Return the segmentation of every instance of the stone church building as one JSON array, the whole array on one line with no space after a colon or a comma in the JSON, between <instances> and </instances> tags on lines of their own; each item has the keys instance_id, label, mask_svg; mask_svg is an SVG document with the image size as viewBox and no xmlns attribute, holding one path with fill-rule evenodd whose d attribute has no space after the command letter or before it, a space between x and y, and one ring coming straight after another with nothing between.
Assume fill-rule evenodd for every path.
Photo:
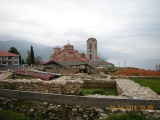
<instances>
[{"instance_id":1,"label":"stone church building","mask_svg":"<svg viewBox=\"0 0 160 120\"><path fill-rule=\"evenodd\" d=\"M63 46L63 49L59 48L58 46L54 48L54 54L51 55L50 60L50 61L65 60L74 60L89 61L96 61L98 60L97 53L97 40L94 38L88 38L87 43L87 57L86 54L78 52L79 51L75 50L73 45L69 44L69 41L68 44Z\"/></svg>"}]
</instances>

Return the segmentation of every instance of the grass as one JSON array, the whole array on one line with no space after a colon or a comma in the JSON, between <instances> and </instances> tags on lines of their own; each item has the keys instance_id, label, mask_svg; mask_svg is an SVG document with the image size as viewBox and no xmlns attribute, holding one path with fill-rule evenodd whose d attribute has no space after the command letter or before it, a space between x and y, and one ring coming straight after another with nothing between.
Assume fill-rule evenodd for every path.
<instances>
[{"instance_id":1,"label":"grass","mask_svg":"<svg viewBox=\"0 0 160 120\"><path fill-rule=\"evenodd\" d=\"M82 91L80 95L84 95L82 96L90 94L92 95L96 94L105 95L116 95L117 96L118 95L116 89L117 88L111 88L113 89L109 88L98 88L88 87L84 87L86 88L82 88Z\"/></svg>"},{"instance_id":2,"label":"grass","mask_svg":"<svg viewBox=\"0 0 160 120\"><path fill-rule=\"evenodd\" d=\"M15 112L11 110L0 110L0 120L29 120L31 119L27 117Z\"/></svg>"},{"instance_id":3,"label":"grass","mask_svg":"<svg viewBox=\"0 0 160 120\"><path fill-rule=\"evenodd\" d=\"M108 118L102 119L103 120L159 120L155 118L151 119L153 118L148 118L148 119L143 115L139 113L127 113L129 114L124 114L114 115Z\"/></svg>"},{"instance_id":4,"label":"grass","mask_svg":"<svg viewBox=\"0 0 160 120\"><path fill-rule=\"evenodd\" d=\"M141 86L148 87L155 92L160 95L160 78L129 78L135 82L140 84Z\"/></svg>"}]
</instances>

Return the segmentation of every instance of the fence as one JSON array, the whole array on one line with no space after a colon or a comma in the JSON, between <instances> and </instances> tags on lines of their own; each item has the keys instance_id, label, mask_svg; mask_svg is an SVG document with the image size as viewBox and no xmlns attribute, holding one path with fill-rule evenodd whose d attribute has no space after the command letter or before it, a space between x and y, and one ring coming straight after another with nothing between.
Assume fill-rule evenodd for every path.
<instances>
[{"instance_id":1,"label":"fence","mask_svg":"<svg viewBox=\"0 0 160 120\"><path fill-rule=\"evenodd\" d=\"M62 106L62 119L65 120L66 120L66 112L65 105L73 105L88 106L97 107L101 108L108 107L109 109L114 108L135 109L148 110L160 110L160 100L151 100L133 99L127 99L103 98L91 97L79 96L69 95L59 94L43 93L33 92L16 90L0 89L0 95L1 97L10 98L14 98L20 100L34 101L47 102L59 104L63 105Z\"/></svg>"}]
</instances>

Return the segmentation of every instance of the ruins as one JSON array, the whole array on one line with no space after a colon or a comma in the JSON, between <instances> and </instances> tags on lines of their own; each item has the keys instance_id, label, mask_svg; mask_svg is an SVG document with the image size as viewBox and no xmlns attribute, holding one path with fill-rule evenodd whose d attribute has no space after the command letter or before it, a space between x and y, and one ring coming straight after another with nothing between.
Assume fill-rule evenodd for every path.
<instances>
[{"instance_id":1,"label":"ruins","mask_svg":"<svg viewBox=\"0 0 160 120\"><path fill-rule=\"evenodd\" d=\"M16 90L29 91L45 93L60 94L62 94L61 87L63 85L65 85L65 93L71 95L79 95L79 92L80 94L82 88L86 86L89 87L97 87L112 88L116 88L117 90L118 96L108 95L109 96L94 94L96 95L89 95L87 96L93 97L104 98L125 99L133 99L154 100L160 100L160 97L154 92L151 89L143 87L133 81L121 78L112 79L111 75L107 75L101 72L98 76L94 76L86 74L88 73L68 74L67 76L63 76L53 80L47 81L41 80L40 78L30 79L15 79L7 78L13 74L14 73L8 72L2 72L0 75L0 88L3 89L12 89ZM106 110L111 112L113 114L119 113L123 113L134 111L134 109L128 109L120 108L122 109L104 107L103 109L101 108L85 106L80 106L76 105L72 106L70 105L66 105L67 115L67 119L71 119L75 118L80 119L86 119L91 118L89 119L98 118L102 118L107 116L105 113ZM42 114L44 111L44 116L48 113L50 113L49 117L53 117L57 119L61 119L61 105L57 105L54 103L50 103L44 102L43 106L42 104L40 105L45 107L41 110ZM146 109L141 111L146 114L152 114L152 116L160 117L159 111L157 111L153 109ZM26 114L32 114L36 112L36 110L33 106L33 108L30 108L29 113ZM3 104L8 99L0 98ZM6 104L11 104L12 107L12 100L10 101L9 99L10 102Z\"/></svg>"}]
</instances>

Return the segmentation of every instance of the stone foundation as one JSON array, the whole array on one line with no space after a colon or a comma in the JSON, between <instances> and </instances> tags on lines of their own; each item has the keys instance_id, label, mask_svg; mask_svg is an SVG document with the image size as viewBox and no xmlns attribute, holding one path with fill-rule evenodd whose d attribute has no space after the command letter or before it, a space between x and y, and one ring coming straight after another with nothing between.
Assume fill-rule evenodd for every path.
<instances>
[{"instance_id":1,"label":"stone foundation","mask_svg":"<svg viewBox=\"0 0 160 120\"><path fill-rule=\"evenodd\" d=\"M117 79L115 80L117 84L117 90L119 95L130 98L137 99L158 99L158 97L157 93L156 93L149 88L147 87L143 87L139 85L140 84L134 82L134 81L127 79Z\"/></svg>"},{"instance_id":2,"label":"stone foundation","mask_svg":"<svg viewBox=\"0 0 160 120\"><path fill-rule=\"evenodd\" d=\"M12 110L16 112L20 113L33 119L36 119L38 116L38 119L47 119L58 120L62 120L62 106L54 103L29 101L20 101L16 99L8 99L0 97L0 109L3 110ZM80 106L75 105L73 106L67 105L65 106L66 110L66 116L67 120L93 120L107 117L118 114L123 114L131 112L138 112L144 115L148 118L159 118L160 120L160 111L156 110L147 110L135 111L131 109L132 110L118 109L117 108L111 109L105 108L105 107L102 109L94 107Z\"/></svg>"},{"instance_id":3,"label":"stone foundation","mask_svg":"<svg viewBox=\"0 0 160 120\"><path fill-rule=\"evenodd\" d=\"M84 84L83 82L83 87L92 87L105 88L116 88L116 82L114 81L108 81L94 80L83 80Z\"/></svg>"},{"instance_id":4,"label":"stone foundation","mask_svg":"<svg viewBox=\"0 0 160 120\"><path fill-rule=\"evenodd\" d=\"M46 93L61 94L61 85L64 84L65 84L65 90L66 94L79 94L81 90L81 88L83 84L83 82L81 81L66 81L65 83L61 81L54 80L50 81L43 81L39 79L33 79L29 80L23 79L17 79L15 80L11 79L8 79L4 80L0 80L0 88L3 89L8 89L17 90L28 91L39 92ZM58 79L65 79L65 77L63 78L64 77L60 78Z\"/></svg>"},{"instance_id":5,"label":"stone foundation","mask_svg":"<svg viewBox=\"0 0 160 120\"><path fill-rule=\"evenodd\" d=\"M37 117L37 113L39 113L39 117L42 119L46 119L48 118L54 120L62 120L62 105L58 105L54 103L41 102L27 101L19 101L15 99L8 99L0 97L0 109L7 110L12 110L19 113L24 114L24 115L32 118L36 118ZM72 106L67 105L65 106L66 110L66 116L67 120L93 120L99 118L100 116L103 112L103 110L99 108L94 107L76 106L78 105Z\"/></svg>"},{"instance_id":6,"label":"stone foundation","mask_svg":"<svg viewBox=\"0 0 160 120\"><path fill-rule=\"evenodd\" d=\"M117 96L111 96L91 95L94 97L106 97L123 98L144 99L158 99L158 95L150 89L148 88L142 87L138 84L130 80L122 79L115 79L115 80L104 78L88 76L87 74L78 74L75 76L64 76L54 80L48 81L43 81L40 79L29 79L31 80L23 79L5 79L12 73L2 73L0 76L0 89L10 89L28 91L47 93L61 94L62 93L61 88L62 85L65 85L65 93L68 94L78 94L81 92L81 88L84 87L90 86L91 87L109 87L111 88L116 87L119 95ZM57 120L61 120L62 116L62 106L54 103L40 102L33 102L37 105L25 108L25 105L19 106L18 105L20 101L16 100L17 99L9 100L11 99L0 98L0 109L12 109L28 116L33 116L33 118L38 111L44 118L51 118ZM74 106L72 106L66 105L67 115L67 119L70 120L94 119L99 118L106 115L103 109L98 108L94 107ZM115 114L120 113L125 113L129 111L125 110L119 110L115 108L108 111ZM147 111L139 111L141 112L145 112L143 113L156 115L158 114L154 111L149 111L145 110ZM106 111L109 109L105 107ZM132 109L131 112L133 111ZM160 119L160 114L159 117Z\"/></svg>"}]
</instances>

